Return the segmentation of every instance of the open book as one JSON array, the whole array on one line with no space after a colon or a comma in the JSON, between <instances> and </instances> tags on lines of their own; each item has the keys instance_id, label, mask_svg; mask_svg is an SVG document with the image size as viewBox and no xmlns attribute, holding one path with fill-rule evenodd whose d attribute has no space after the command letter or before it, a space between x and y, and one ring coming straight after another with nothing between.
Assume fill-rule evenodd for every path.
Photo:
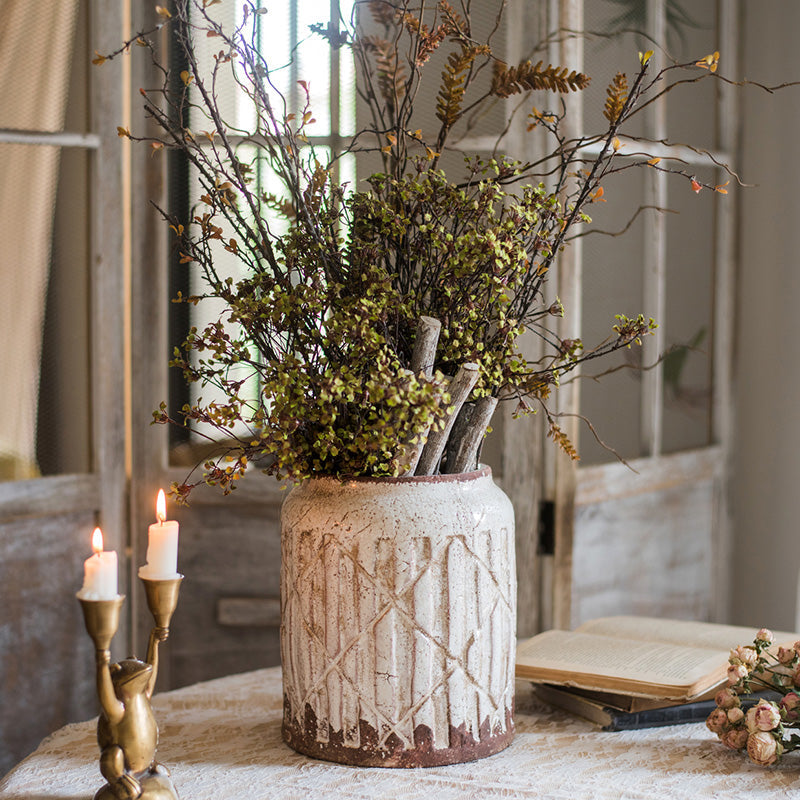
<instances>
[{"instance_id":1,"label":"open book","mask_svg":"<svg viewBox=\"0 0 800 800\"><path fill-rule=\"evenodd\" d=\"M756 633L756 629L708 623L628 616L602 618L585 623L574 631L550 630L522 642L517 647L516 676L536 682L555 684L591 690L681 701L693 700L726 683L729 651L738 645L750 645ZM790 645L800 637L799 633L774 632L777 644Z\"/></svg>"}]
</instances>

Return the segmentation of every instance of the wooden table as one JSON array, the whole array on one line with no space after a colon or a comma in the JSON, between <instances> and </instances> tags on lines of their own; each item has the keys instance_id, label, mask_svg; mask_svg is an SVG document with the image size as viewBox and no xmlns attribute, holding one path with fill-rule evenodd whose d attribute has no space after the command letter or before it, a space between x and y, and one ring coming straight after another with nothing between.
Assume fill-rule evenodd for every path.
<instances>
[{"instance_id":1,"label":"wooden table","mask_svg":"<svg viewBox=\"0 0 800 800\"><path fill-rule=\"evenodd\" d=\"M759 800L800 797L800 754L787 756L778 767L763 769L751 764L745 755L727 750L700 724L611 733L543 705L533 697L529 684L517 683L517 735L511 747L498 755L472 763L438 768L406 770L352 768L309 759L292 751L281 742L280 725L282 703L279 668L271 668L199 684L157 696L154 701L161 730L159 759L169 767L181 800L333 800L340 797L350 800L491 800L502 798L576 800L715 798ZM94 720L65 727L52 735L0 782L1 800L87 800L103 782L98 767Z\"/></svg>"}]
</instances>

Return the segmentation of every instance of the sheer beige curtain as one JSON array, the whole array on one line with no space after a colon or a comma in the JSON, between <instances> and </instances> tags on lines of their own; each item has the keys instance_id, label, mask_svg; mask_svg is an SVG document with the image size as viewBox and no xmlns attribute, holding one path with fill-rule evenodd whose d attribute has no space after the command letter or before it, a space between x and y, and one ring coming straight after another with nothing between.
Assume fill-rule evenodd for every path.
<instances>
[{"instance_id":1,"label":"sheer beige curtain","mask_svg":"<svg viewBox=\"0 0 800 800\"><path fill-rule=\"evenodd\" d=\"M36 476L36 428L43 327L60 151L56 146L0 143L0 219L2 226L0 248L0 479L18 479ZM52 132L63 131L78 0L0 0L0 129Z\"/></svg>"}]
</instances>

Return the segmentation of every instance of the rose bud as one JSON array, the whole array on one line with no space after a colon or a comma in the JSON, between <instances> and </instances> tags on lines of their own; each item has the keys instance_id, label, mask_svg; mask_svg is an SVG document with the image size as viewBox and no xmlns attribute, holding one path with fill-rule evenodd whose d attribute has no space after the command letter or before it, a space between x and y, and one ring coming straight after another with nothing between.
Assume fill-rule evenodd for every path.
<instances>
[{"instance_id":1,"label":"rose bud","mask_svg":"<svg viewBox=\"0 0 800 800\"><path fill-rule=\"evenodd\" d=\"M747 667L742 664L729 665L727 672L729 685L734 685L744 678L746 678L749 673Z\"/></svg>"},{"instance_id":2,"label":"rose bud","mask_svg":"<svg viewBox=\"0 0 800 800\"><path fill-rule=\"evenodd\" d=\"M785 719L793 721L800 718L800 696L795 692L788 692L781 700L779 704L784 713Z\"/></svg>"},{"instance_id":3,"label":"rose bud","mask_svg":"<svg viewBox=\"0 0 800 800\"><path fill-rule=\"evenodd\" d=\"M731 651L730 656L731 660L738 661L751 668L754 667L758 659L758 655L754 648L749 646L739 646Z\"/></svg>"},{"instance_id":4,"label":"rose bud","mask_svg":"<svg viewBox=\"0 0 800 800\"><path fill-rule=\"evenodd\" d=\"M746 729L740 728L726 731L719 736L720 740L725 746L735 750L740 750L746 746L750 735Z\"/></svg>"},{"instance_id":5,"label":"rose bud","mask_svg":"<svg viewBox=\"0 0 800 800\"><path fill-rule=\"evenodd\" d=\"M739 706L735 706L735 707L728 709L727 714L729 724L735 724L739 723L744 719L745 715L743 710Z\"/></svg>"},{"instance_id":6,"label":"rose bud","mask_svg":"<svg viewBox=\"0 0 800 800\"><path fill-rule=\"evenodd\" d=\"M772 633L769 629L763 628L757 632L755 639L760 642L768 644L772 644L774 637Z\"/></svg>"},{"instance_id":7,"label":"rose bud","mask_svg":"<svg viewBox=\"0 0 800 800\"><path fill-rule=\"evenodd\" d=\"M727 713L722 709L718 708L711 712L706 721L707 728L712 732L718 734L722 733L728 725L728 718Z\"/></svg>"},{"instance_id":8,"label":"rose bud","mask_svg":"<svg viewBox=\"0 0 800 800\"><path fill-rule=\"evenodd\" d=\"M782 751L776 740L770 733L763 731L758 731L749 735L747 741L747 752L752 761L758 765L765 766L775 763Z\"/></svg>"},{"instance_id":9,"label":"rose bud","mask_svg":"<svg viewBox=\"0 0 800 800\"><path fill-rule=\"evenodd\" d=\"M714 699L717 706L724 709L729 709L737 706L741 703L736 692L729 688L722 688L716 695Z\"/></svg>"}]
</instances>

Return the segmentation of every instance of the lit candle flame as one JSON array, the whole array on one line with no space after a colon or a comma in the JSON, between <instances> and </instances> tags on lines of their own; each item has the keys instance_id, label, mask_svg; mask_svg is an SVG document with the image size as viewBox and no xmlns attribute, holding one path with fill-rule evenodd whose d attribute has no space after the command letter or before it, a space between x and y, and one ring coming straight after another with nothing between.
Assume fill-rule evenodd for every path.
<instances>
[{"instance_id":1,"label":"lit candle flame","mask_svg":"<svg viewBox=\"0 0 800 800\"><path fill-rule=\"evenodd\" d=\"M98 526L94 531L92 537L92 547L94 554L99 555L103 550L104 544L103 539L103 535L101 530Z\"/></svg>"},{"instance_id":2,"label":"lit candle flame","mask_svg":"<svg viewBox=\"0 0 800 800\"><path fill-rule=\"evenodd\" d=\"M160 489L158 493L156 506L157 514L157 518L159 522L163 524L166 519L166 500L164 490Z\"/></svg>"}]
</instances>

